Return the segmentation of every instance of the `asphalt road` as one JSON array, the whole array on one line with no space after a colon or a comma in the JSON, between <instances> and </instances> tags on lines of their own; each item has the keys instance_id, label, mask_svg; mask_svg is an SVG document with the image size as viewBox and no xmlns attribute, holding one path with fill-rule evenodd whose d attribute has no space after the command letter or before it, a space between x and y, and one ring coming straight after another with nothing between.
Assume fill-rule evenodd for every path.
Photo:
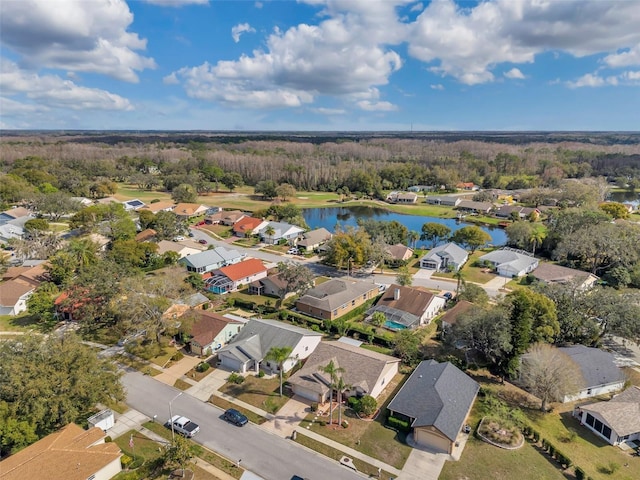
<instances>
[{"instance_id":1,"label":"asphalt road","mask_svg":"<svg viewBox=\"0 0 640 480\"><path fill-rule=\"evenodd\" d=\"M183 415L200 425L200 431L193 440L234 461L241 460L241 466L261 476L266 480L288 480L295 474L310 480L362 480L363 476L321 455L309 451L290 440L286 440L268 432L251 423L239 428L220 419L224 410L194 398L185 393L175 398L181 391L166 385L138 372L130 372L123 375L122 382L127 392L127 405L152 418L157 415L156 421L163 424L170 418L169 402L173 399L171 409L174 415Z\"/></svg>"}]
</instances>

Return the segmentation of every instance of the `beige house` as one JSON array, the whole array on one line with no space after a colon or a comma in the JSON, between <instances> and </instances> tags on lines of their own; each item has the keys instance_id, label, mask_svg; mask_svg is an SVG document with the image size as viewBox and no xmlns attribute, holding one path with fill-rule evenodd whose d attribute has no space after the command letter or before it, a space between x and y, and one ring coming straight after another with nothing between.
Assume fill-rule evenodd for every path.
<instances>
[{"instance_id":1,"label":"beige house","mask_svg":"<svg viewBox=\"0 0 640 480\"><path fill-rule=\"evenodd\" d=\"M316 318L333 320L342 316L358 307L371 299L375 298L379 292L379 288L376 284L340 279L332 279L319 285L308 291L296 301L296 309L302 313Z\"/></svg>"},{"instance_id":2,"label":"beige house","mask_svg":"<svg viewBox=\"0 0 640 480\"><path fill-rule=\"evenodd\" d=\"M178 217L185 218L189 218L196 217L200 215L204 215L207 211L208 207L204 205L192 203L178 203L172 210Z\"/></svg>"},{"instance_id":3,"label":"beige house","mask_svg":"<svg viewBox=\"0 0 640 480\"><path fill-rule=\"evenodd\" d=\"M578 290L586 290L592 287L600 278L588 272L570 268L547 262L541 262L535 270L530 274L538 281L549 284L558 283L568 283L575 282Z\"/></svg>"},{"instance_id":4,"label":"beige house","mask_svg":"<svg viewBox=\"0 0 640 480\"><path fill-rule=\"evenodd\" d=\"M356 395L369 395L376 398L391 381L398 371L400 359L355 346L341 341L321 342L308 359L303 367L288 379L294 393L314 402L324 403L329 400L332 380L322 369L332 360L336 368L344 369L341 375L345 383L351 387L343 393L343 398Z\"/></svg>"},{"instance_id":5,"label":"beige house","mask_svg":"<svg viewBox=\"0 0 640 480\"><path fill-rule=\"evenodd\" d=\"M105 433L101 428L95 427L87 431L75 424L68 424L60 430L45 437L30 446L3 460L0 464L0 480L29 480L33 479L60 480L108 480L121 472L121 461L122 453L117 444L111 442L105 443Z\"/></svg>"}]
</instances>

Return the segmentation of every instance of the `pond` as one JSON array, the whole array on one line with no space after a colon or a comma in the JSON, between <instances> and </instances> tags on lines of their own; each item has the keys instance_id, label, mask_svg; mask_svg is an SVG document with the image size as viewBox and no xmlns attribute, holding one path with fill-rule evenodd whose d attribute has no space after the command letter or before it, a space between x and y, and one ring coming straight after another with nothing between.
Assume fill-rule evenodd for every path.
<instances>
[{"instance_id":1,"label":"pond","mask_svg":"<svg viewBox=\"0 0 640 480\"><path fill-rule=\"evenodd\" d=\"M611 192L608 196L607 200L616 202L625 203L630 203L636 206L640 205L640 192L619 191Z\"/></svg>"},{"instance_id":2,"label":"pond","mask_svg":"<svg viewBox=\"0 0 640 480\"><path fill-rule=\"evenodd\" d=\"M343 227L348 226L357 227L357 219L373 219L379 221L397 221L407 227L409 231L413 230L420 233L423 224L431 222L442 223L449 227L453 232L470 224L452 219L444 219L436 217L410 215L393 212L384 209L364 206L351 206L349 207L338 207L307 209L303 209L303 217L311 229L323 227L333 232L338 224ZM507 238L504 230L496 227L480 227L491 236L493 245L505 245ZM417 246L422 246L420 240Z\"/></svg>"}]
</instances>

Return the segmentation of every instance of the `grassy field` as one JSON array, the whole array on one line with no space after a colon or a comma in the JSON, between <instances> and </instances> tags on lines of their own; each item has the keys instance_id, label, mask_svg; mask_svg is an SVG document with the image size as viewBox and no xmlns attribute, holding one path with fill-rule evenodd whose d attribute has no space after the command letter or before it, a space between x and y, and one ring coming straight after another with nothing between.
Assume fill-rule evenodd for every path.
<instances>
[{"instance_id":1,"label":"grassy field","mask_svg":"<svg viewBox=\"0 0 640 480\"><path fill-rule=\"evenodd\" d=\"M279 377L275 376L271 378L266 377L260 378L254 375L247 375L244 382L240 384L231 383L227 383L218 390L241 401L271 413L276 413L291 397L287 395L288 390L283 387L283 396L279 397Z\"/></svg>"},{"instance_id":2,"label":"grassy field","mask_svg":"<svg viewBox=\"0 0 640 480\"><path fill-rule=\"evenodd\" d=\"M0 315L0 331L11 332L26 332L32 330L37 330L38 325L35 317L28 315L26 312L17 316Z\"/></svg>"}]
</instances>

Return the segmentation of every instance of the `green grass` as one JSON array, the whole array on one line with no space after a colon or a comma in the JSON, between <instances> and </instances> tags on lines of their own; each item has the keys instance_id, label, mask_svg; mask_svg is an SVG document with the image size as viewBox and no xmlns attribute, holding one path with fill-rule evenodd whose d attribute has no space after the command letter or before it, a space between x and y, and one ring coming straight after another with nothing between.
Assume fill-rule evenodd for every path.
<instances>
[{"instance_id":1,"label":"green grass","mask_svg":"<svg viewBox=\"0 0 640 480\"><path fill-rule=\"evenodd\" d=\"M496 275L488 272L487 269L473 266L480 257L487 253L488 250L477 250L469 256L469 260L464 264L461 270L464 281L468 281L474 283L483 284L495 278ZM432 275L433 278L445 278L455 280L454 273L437 272Z\"/></svg>"},{"instance_id":2,"label":"green grass","mask_svg":"<svg viewBox=\"0 0 640 480\"><path fill-rule=\"evenodd\" d=\"M274 306L277 301L277 298L261 295L256 295L245 293L249 290L247 288L240 291L230 292L227 296L228 299L238 299L242 300L246 302L252 302L258 305L265 305L269 304Z\"/></svg>"},{"instance_id":3,"label":"green grass","mask_svg":"<svg viewBox=\"0 0 640 480\"><path fill-rule=\"evenodd\" d=\"M192 385L180 379L177 379L174 384L173 386L178 389L184 391L190 388L191 388Z\"/></svg>"},{"instance_id":4,"label":"green grass","mask_svg":"<svg viewBox=\"0 0 640 480\"><path fill-rule=\"evenodd\" d=\"M38 323L36 318L26 313L24 313L17 316L1 315L0 318L0 331L15 332L26 332L31 330L38 329Z\"/></svg>"},{"instance_id":5,"label":"green grass","mask_svg":"<svg viewBox=\"0 0 640 480\"><path fill-rule=\"evenodd\" d=\"M240 384L230 383L226 383L218 390L221 392L236 398L241 401L271 413L277 412L290 398L287 394L288 390L283 387L283 396L279 397L279 377L268 378L266 377L260 378L254 375L247 375L244 382Z\"/></svg>"},{"instance_id":6,"label":"green grass","mask_svg":"<svg viewBox=\"0 0 640 480\"><path fill-rule=\"evenodd\" d=\"M126 355L120 355L118 358L118 362L122 364L126 365L139 371L147 375L154 376L158 375L163 372L151 365L149 362L135 358L132 358Z\"/></svg>"},{"instance_id":7,"label":"green grass","mask_svg":"<svg viewBox=\"0 0 640 480\"><path fill-rule=\"evenodd\" d=\"M344 456L343 452L327 445L325 443L319 442L302 434L296 436L296 442L329 458L339 461ZM375 476L377 479L378 468L360 460L354 457L353 462L357 470L371 477ZM379 478L394 478L394 476L388 472L382 470L382 476Z\"/></svg>"},{"instance_id":8,"label":"green grass","mask_svg":"<svg viewBox=\"0 0 640 480\"><path fill-rule=\"evenodd\" d=\"M225 410L229 408L234 408L244 414L251 422L259 425L267 421L266 418L253 412L226 400L222 398L212 395L209 400L209 402Z\"/></svg>"}]
</instances>

